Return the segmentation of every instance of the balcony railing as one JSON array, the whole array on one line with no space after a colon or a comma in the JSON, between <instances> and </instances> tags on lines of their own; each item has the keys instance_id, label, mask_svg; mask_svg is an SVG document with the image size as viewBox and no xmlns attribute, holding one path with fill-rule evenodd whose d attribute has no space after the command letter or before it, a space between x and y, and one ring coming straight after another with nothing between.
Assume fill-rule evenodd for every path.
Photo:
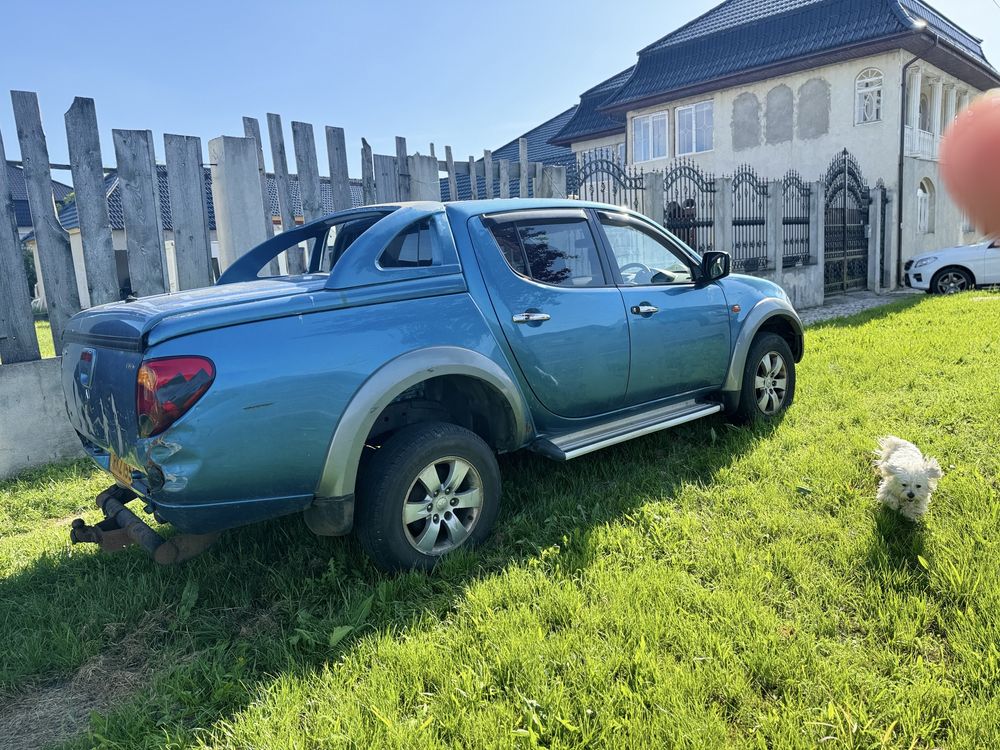
<instances>
[{"instance_id":1,"label":"balcony railing","mask_svg":"<svg viewBox=\"0 0 1000 750\"><path fill-rule=\"evenodd\" d=\"M940 136L924 130L910 126L905 127L905 155L937 161L939 152Z\"/></svg>"}]
</instances>

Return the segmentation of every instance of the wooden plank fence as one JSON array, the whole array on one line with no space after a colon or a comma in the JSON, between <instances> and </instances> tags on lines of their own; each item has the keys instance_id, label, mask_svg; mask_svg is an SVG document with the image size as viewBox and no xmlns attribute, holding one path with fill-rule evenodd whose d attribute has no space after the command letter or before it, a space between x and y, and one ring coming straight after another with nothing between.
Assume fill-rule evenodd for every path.
<instances>
[{"instance_id":1,"label":"wooden plank fence","mask_svg":"<svg viewBox=\"0 0 1000 750\"><path fill-rule=\"evenodd\" d=\"M83 307L120 300L124 283L136 297L202 287L214 282L213 254L222 271L246 250L274 235L271 190L277 197L277 217L283 230L322 216L331 207L340 211L354 205L345 130L325 125L329 178L320 174L313 124L296 121L291 122L295 173L290 173L280 115L266 114L272 172L266 172L262 131L257 118L242 117L243 135L213 138L207 142L208 162L203 160L202 139L192 135L164 134L162 167L157 164L152 131L113 129L114 167L103 164L95 101L77 96L65 114L69 165L51 165L36 93L12 90L11 100L22 165L27 190L39 276L39 292L46 306L57 353L69 318ZM529 162L526 142L519 143L519 160L494 159L491 151L456 162L450 145L444 148L445 159L439 160L431 143L429 155L409 154L405 137L395 137L393 154L375 154L367 139L361 138L361 190L363 203L442 200L442 183L449 199L504 197L511 194L559 197L565 194L566 170ZM37 360L40 355L33 322L32 302L16 220L3 139L0 133L0 364ZM52 169L71 171L77 220L67 231L60 222L52 189ZM304 272L305 254L297 248L271 263L271 274ZM112 190L119 193L124 225L113 224L108 202ZM125 253L127 278L119 279L118 253ZM206 175L210 177L213 216L209 214ZM324 206L324 188L328 182L330 201ZM170 195L161 195L161 183Z\"/></svg>"}]
</instances>

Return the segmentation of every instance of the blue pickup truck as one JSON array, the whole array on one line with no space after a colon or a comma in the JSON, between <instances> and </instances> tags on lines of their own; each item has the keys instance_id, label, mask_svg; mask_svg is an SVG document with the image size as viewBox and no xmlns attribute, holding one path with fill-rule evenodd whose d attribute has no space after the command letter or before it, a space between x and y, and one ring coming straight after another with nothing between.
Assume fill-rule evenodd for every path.
<instances>
[{"instance_id":1,"label":"blue pickup truck","mask_svg":"<svg viewBox=\"0 0 1000 750\"><path fill-rule=\"evenodd\" d=\"M97 500L107 518L95 527L75 520L71 538L114 550L137 542L164 563L198 553L220 530L299 512L315 534L344 535L355 529L372 559L384 569L428 568L449 551L484 541L498 517L501 486L496 454L528 448L558 462L722 411L741 421L778 420L795 395L795 366L803 354L803 326L782 289L766 280L730 274L730 256L720 251L699 255L649 219L618 207L578 201L491 200L370 206L341 212L278 235L240 257L212 287L95 307L74 316L64 337L62 376L69 418L91 457L116 480ZM305 253L309 271L303 275L266 276L271 260L286 252ZM126 505L137 497L158 522L171 524L180 532L165 539Z\"/></svg>"}]
</instances>

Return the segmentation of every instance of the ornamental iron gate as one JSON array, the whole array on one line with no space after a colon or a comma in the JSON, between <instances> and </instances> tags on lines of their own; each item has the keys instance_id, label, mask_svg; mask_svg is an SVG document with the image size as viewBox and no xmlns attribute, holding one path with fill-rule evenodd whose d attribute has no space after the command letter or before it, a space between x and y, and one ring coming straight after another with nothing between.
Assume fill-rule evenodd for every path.
<instances>
[{"instance_id":1,"label":"ornamental iron gate","mask_svg":"<svg viewBox=\"0 0 1000 750\"><path fill-rule=\"evenodd\" d=\"M839 294L867 288L869 257L869 206L871 202L870 191L856 160L846 149L832 160L825 177L826 198L825 203L825 265L824 274L826 294Z\"/></svg>"},{"instance_id":2,"label":"ornamental iron gate","mask_svg":"<svg viewBox=\"0 0 1000 750\"><path fill-rule=\"evenodd\" d=\"M700 254L714 249L715 203L716 185L714 175L703 173L691 160L681 159L664 173L664 226L686 244Z\"/></svg>"},{"instance_id":3,"label":"ornamental iron gate","mask_svg":"<svg viewBox=\"0 0 1000 750\"><path fill-rule=\"evenodd\" d=\"M791 169L782 180L783 202L782 227L782 268L791 268L814 263L810 248L810 218L812 191L811 186L804 182L797 171Z\"/></svg>"},{"instance_id":4,"label":"ornamental iron gate","mask_svg":"<svg viewBox=\"0 0 1000 750\"><path fill-rule=\"evenodd\" d=\"M643 208L644 175L642 170L632 166L623 165L616 155L618 149L605 149L601 148L581 153L576 164L577 192L579 199L606 203L639 211Z\"/></svg>"},{"instance_id":5,"label":"ornamental iron gate","mask_svg":"<svg viewBox=\"0 0 1000 750\"><path fill-rule=\"evenodd\" d=\"M749 165L741 165L732 178L732 264L734 270L753 273L766 270L768 265L767 211L768 186Z\"/></svg>"}]
</instances>

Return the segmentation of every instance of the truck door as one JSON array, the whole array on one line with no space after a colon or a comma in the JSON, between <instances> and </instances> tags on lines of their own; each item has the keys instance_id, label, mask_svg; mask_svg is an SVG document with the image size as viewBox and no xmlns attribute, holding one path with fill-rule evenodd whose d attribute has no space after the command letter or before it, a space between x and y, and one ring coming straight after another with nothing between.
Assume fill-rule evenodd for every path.
<instances>
[{"instance_id":1,"label":"truck door","mask_svg":"<svg viewBox=\"0 0 1000 750\"><path fill-rule=\"evenodd\" d=\"M535 396L551 413L572 418L586 417L616 410L624 403L629 373L629 334L624 302L599 251L594 231L585 211L577 209L520 210L482 218L494 241L489 247L477 242L477 253L495 312L525 379Z\"/></svg>"}]
</instances>

